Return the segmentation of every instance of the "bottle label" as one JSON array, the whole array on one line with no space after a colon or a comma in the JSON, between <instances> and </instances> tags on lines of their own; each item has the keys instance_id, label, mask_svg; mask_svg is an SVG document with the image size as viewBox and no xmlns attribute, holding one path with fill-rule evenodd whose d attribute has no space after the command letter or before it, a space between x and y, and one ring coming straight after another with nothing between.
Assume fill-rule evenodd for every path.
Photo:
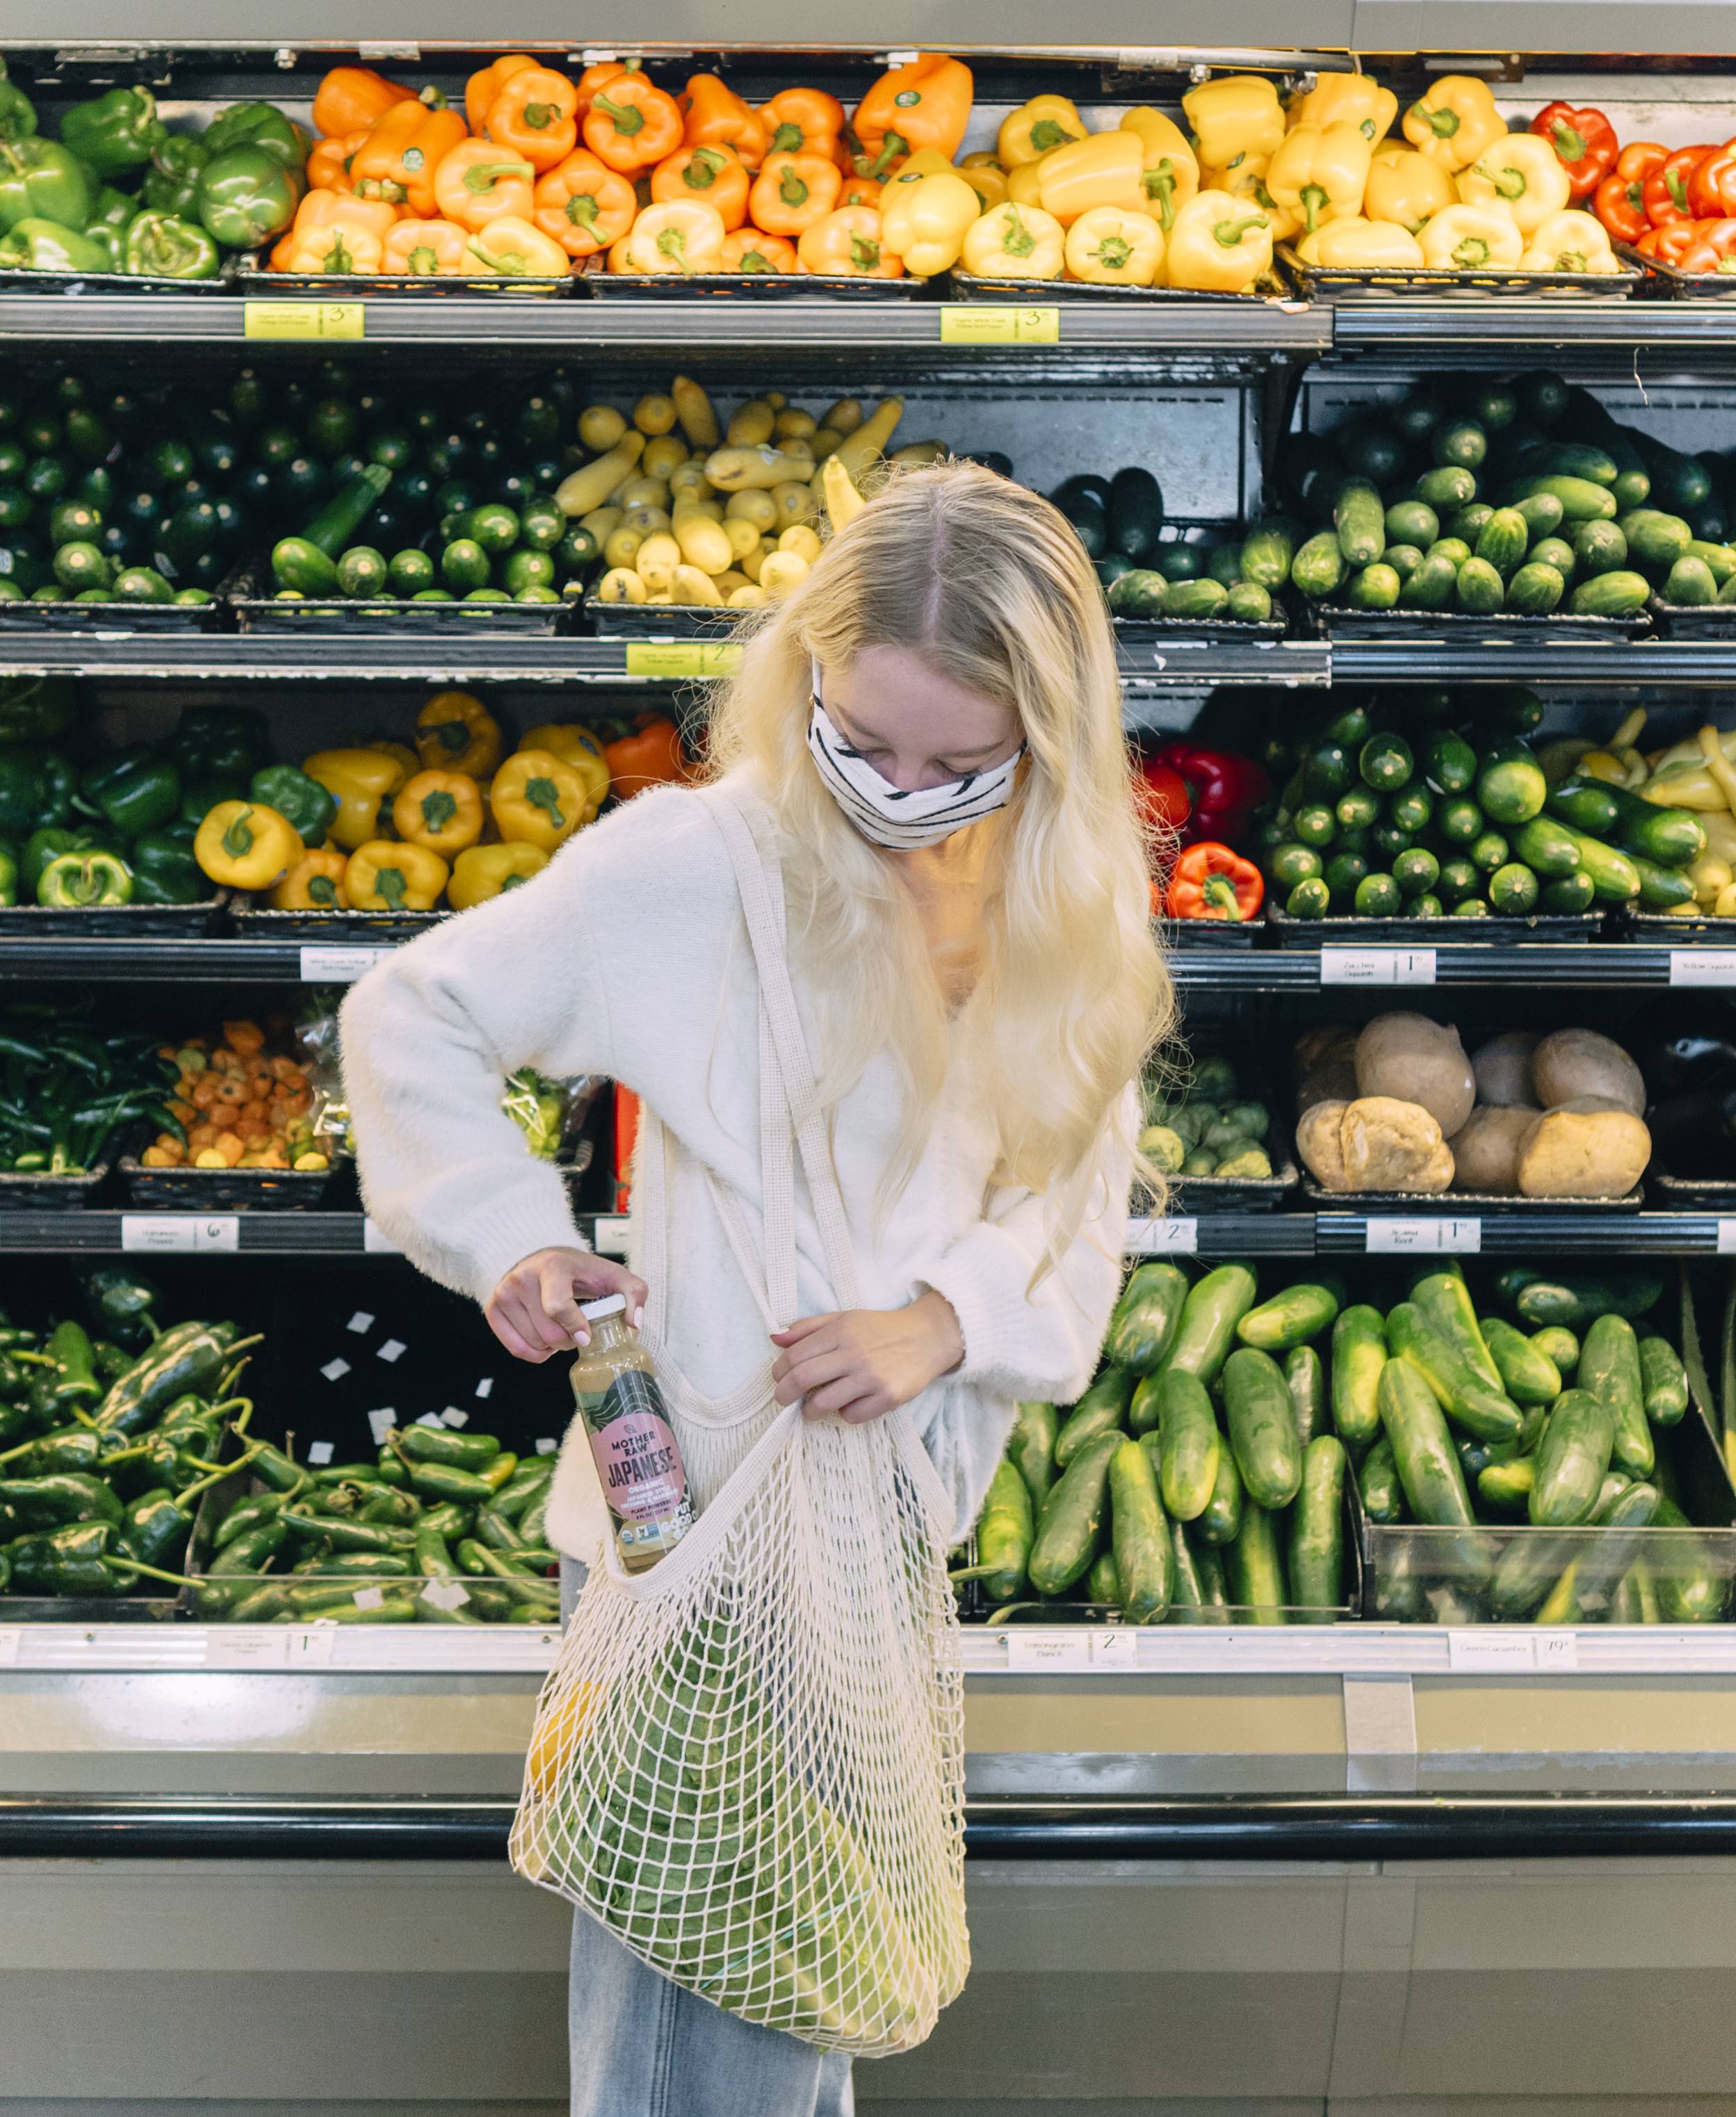
<instances>
[{"instance_id":1,"label":"bottle label","mask_svg":"<svg viewBox=\"0 0 1736 2117\"><path fill-rule=\"evenodd\" d=\"M667 1524L672 1516L683 1518L683 1527L692 1519L681 1454L654 1378L636 1368L620 1372L600 1395L581 1395L579 1404L590 1432L593 1451L603 1489L612 1513L626 1524Z\"/></svg>"}]
</instances>

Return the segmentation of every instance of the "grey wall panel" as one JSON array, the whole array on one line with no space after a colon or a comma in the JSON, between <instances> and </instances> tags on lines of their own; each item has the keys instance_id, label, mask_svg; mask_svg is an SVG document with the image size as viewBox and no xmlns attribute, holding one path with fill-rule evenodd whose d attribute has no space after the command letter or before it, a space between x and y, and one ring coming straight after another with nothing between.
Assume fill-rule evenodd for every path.
<instances>
[{"instance_id":1,"label":"grey wall panel","mask_svg":"<svg viewBox=\"0 0 1736 2117\"><path fill-rule=\"evenodd\" d=\"M1623 0L1355 0L1353 35L1355 48L1366 52L1638 53L1655 57L1727 54L1736 48L1736 9L1725 0L1651 0L1638 8Z\"/></svg>"}]
</instances>

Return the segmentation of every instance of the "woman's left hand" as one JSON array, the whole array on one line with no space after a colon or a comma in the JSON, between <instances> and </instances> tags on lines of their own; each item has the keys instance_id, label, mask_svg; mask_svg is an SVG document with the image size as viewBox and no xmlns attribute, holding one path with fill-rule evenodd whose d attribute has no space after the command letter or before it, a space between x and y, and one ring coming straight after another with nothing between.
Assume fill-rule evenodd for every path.
<instances>
[{"instance_id":1,"label":"woman's left hand","mask_svg":"<svg viewBox=\"0 0 1736 2117\"><path fill-rule=\"evenodd\" d=\"M787 1329L771 1334L773 1344L782 1349L773 1368L777 1402L786 1406L805 1396L805 1417L837 1415L848 1423L868 1423L907 1403L963 1360L964 1349L958 1317L946 1298L931 1290L897 1310L855 1309L803 1318Z\"/></svg>"}]
</instances>

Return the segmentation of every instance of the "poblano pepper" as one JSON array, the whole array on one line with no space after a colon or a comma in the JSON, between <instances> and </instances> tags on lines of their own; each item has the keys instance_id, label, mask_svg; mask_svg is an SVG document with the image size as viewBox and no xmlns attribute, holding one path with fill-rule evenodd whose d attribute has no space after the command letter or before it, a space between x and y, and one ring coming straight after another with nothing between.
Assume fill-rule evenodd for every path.
<instances>
[{"instance_id":1,"label":"poblano pepper","mask_svg":"<svg viewBox=\"0 0 1736 2117\"><path fill-rule=\"evenodd\" d=\"M140 1558L155 1565L163 1563L178 1551L184 1553L195 1523L195 1511L190 1504L208 1489L247 1466L251 1458L245 1456L207 1474L198 1481L176 1492L159 1486L133 1501L125 1510L123 1534L127 1547Z\"/></svg>"},{"instance_id":2,"label":"poblano pepper","mask_svg":"<svg viewBox=\"0 0 1736 2117\"><path fill-rule=\"evenodd\" d=\"M48 1528L73 1521L105 1520L118 1524L124 1512L119 1498L102 1478L89 1473L66 1472L30 1478L0 1479L0 1501L12 1509L28 1528Z\"/></svg>"},{"instance_id":3,"label":"poblano pepper","mask_svg":"<svg viewBox=\"0 0 1736 2117\"><path fill-rule=\"evenodd\" d=\"M232 1322L189 1321L165 1331L111 1389L95 1414L98 1427L131 1433L144 1430L186 1393L214 1390L236 1354L260 1341L257 1335L240 1340Z\"/></svg>"},{"instance_id":4,"label":"poblano pepper","mask_svg":"<svg viewBox=\"0 0 1736 2117\"><path fill-rule=\"evenodd\" d=\"M140 1353L161 1334L155 1313L161 1301L160 1289L144 1275L110 1266L80 1270L76 1276L93 1321L115 1340Z\"/></svg>"},{"instance_id":5,"label":"poblano pepper","mask_svg":"<svg viewBox=\"0 0 1736 2117\"><path fill-rule=\"evenodd\" d=\"M89 1335L77 1321L68 1320L58 1324L44 1349L53 1366L50 1394L54 1406L63 1414L75 1407L90 1407L100 1400L104 1393L96 1377L93 1350Z\"/></svg>"}]
</instances>

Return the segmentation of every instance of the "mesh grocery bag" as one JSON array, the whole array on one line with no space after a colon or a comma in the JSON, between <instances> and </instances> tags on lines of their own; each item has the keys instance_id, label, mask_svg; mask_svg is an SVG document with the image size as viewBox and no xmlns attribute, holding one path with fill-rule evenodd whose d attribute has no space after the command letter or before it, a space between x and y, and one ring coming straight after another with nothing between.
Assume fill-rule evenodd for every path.
<instances>
[{"instance_id":1,"label":"mesh grocery bag","mask_svg":"<svg viewBox=\"0 0 1736 2117\"><path fill-rule=\"evenodd\" d=\"M628 1577L606 1535L541 1701L511 1845L515 1866L603 1921L644 1962L730 2012L829 2050L881 2056L921 2043L969 1968L963 1890L963 1689L958 1635L945 1557L953 1507L906 1411L857 1427L776 1407L768 1370L755 1390L728 1401L708 1436L693 1404L676 1419L684 1450L735 1446L734 1462L686 1538L649 1572ZM812 1111L812 1076L783 954L780 909L746 820L722 789L709 804L731 848L760 978L764 1270L734 1197L713 1186L718 1212L748 1287L769 1323L794 1313L793 1128L840 1307L856 1303L855 1263L822 1127L811 1115L792 1128L790 1109ZM662 1235L662 1129L649 1116L640 1144L645 1215Z\"/></svg>"}]
</instances>

